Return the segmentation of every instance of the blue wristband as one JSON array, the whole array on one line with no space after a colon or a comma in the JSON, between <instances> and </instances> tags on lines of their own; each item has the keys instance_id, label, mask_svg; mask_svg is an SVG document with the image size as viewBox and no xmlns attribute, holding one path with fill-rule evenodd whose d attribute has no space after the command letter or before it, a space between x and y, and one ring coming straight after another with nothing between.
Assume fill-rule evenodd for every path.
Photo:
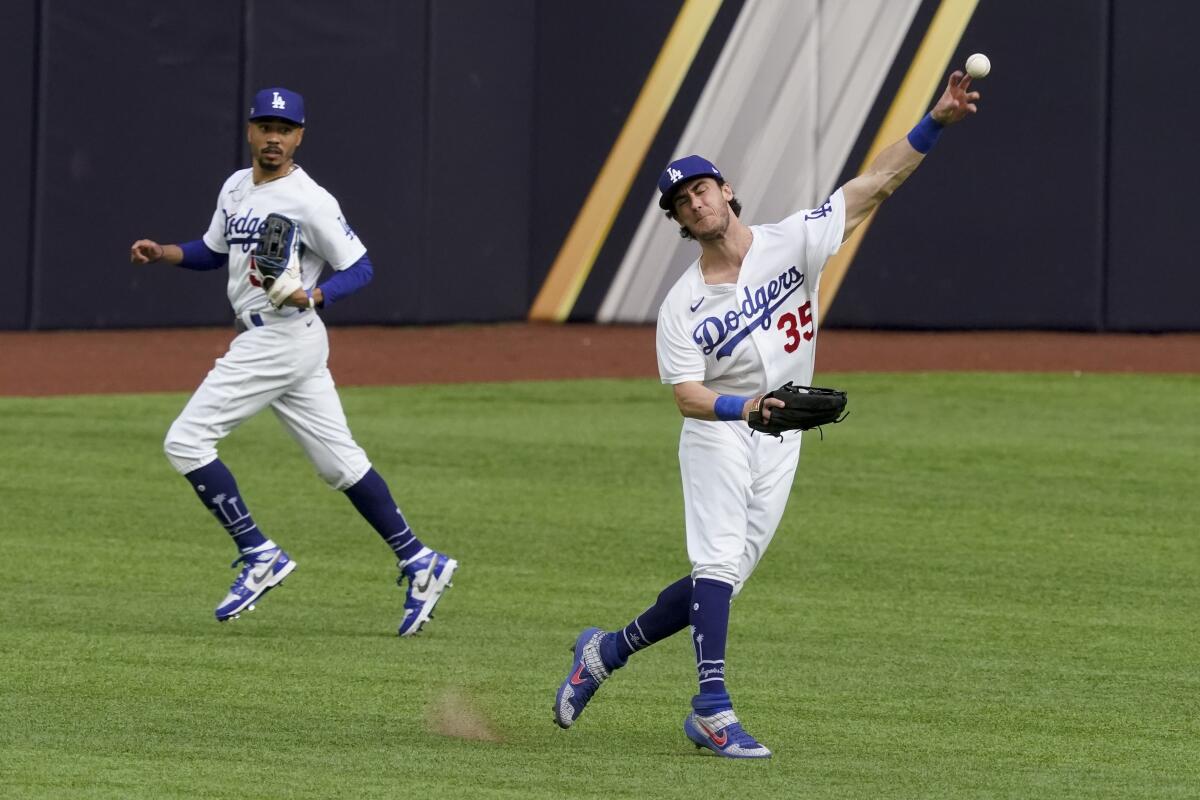
<instances>
[{"instance_id":1,"label":"blue wristband","mask_svg":"<svg viewBox=\"0 0 1200 800\"><path fill-rule=\"evenodd\" d=\"M718 420L733 421L737 421L742 419L742 412L746 401L751 398L729 395L719 395L714 404L714 411Z\"/></svg>"},{"instance_id":2,"label":"blue wristband","mask_svg":"<svg viewBox=\"0 0 1200 800\"><path fill-rule=\"evenodd\" d=\"M915 150L923 154L927 154L936 142L944 126L934 120L930 114L926 114L908 134L907 137L910 144Z\"/></svg>"}]
</instances>

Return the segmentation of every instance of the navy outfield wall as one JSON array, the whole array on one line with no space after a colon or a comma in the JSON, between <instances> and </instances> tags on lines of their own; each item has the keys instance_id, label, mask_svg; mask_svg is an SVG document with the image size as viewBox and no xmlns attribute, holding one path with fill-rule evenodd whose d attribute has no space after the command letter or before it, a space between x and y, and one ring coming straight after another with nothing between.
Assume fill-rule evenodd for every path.
<instances>
[{"instance_id":1,"label":"navy outfield wall","mask_svg":"<svg viewBox=\"0 0 1200 800\"><path fill-rule=\"evenodd\" d=\"M960 66L971 52L986 51L992 60L994 75L976 83L983 98L978 116L946 131L923 164L879 211L826 317L830 326L947 329L970 328L1024 328L1094 330L1109 328L1104 307L1107 88L1109 27L1106 2L1091 0L1003 0L981 0L950 63ZM849 179L861 163L862 153L856 150L841 178ZM895 89L885 85L876 104L889 103ZM892 71L893 85L904 72L903 54Z\"/></svg>"},{"instance_id":2,"label":"navy outfield wall","mask_svg":"<svg viewBox=\"0 0 1200 800\"><path fill-rule=\"evenodd\" d=\"M0 194L0 239L6 243L8 265L3 272L5 278L0 297L0 328L25 329L29 322L29 295L31 227L32 157L34 150L34 128L37 109L36 99L37 5L31 2L0 5L0 91L9 110L5 124L0 125L0 172L4 177L4 187Z\"/></svg>"},{"instance_id":3,"label":"navy outfield wall","mask_svg":"<svg viewBox=\"0 0 1200 800\"><path fill-rule=\"evenodd\" d=\"M1121 3L1114 4L1112 51L1113 76L1108 168L1111 188L1107 197L1108 255L1105 306L1109 327L1118 330L1200 330L1200 271L1196 263L1200 249L1194 188L1200 184L1200 163L1195 152L1199 122L1196 103L1188 96L1178 97L1179 81L1189 82L1196 32L1200 27L1200 5L1193 3Z\"/></svg>"},{"instance_id":4,"label":"navy outfield wall","mask_svg":"<svg viewBox=\"0 0 1200 800\"><path fill-rule=\"evenodd\" d=\"M984 97L979 117L945 133L926 162L878 213L825 321L832 327L920 329L1030 329L1143 332L1200 330L1200 273L1195 268L1191 190L1200 176L1191 141L1200 122L1200 110L1175 98L1177 76L1187 75L1194 31L1200 26L1200 6L1180 0L1054 0L981 0L951 63L961 65L972 51L990 55L995 74L977 84ZM859 168L867 142L863 140L844 168L843 181ZM876 106L891 99L903 71L895 69Z\"/></svg>"},{"instance_id":5,"label":"navy outfield wall","mask_svg":"<svg viewBox=\"0 0 1200 800\"><path fill-rule=\"evenodd\" d=\"M337 197L377 263L375 283L327 315L341 323L419 323L523 319L645 79L684 0L614 0L600 7L582 0L341 0L235 0L96 3L85 0L13 0L0 9L1 80L10 114L0 134L6 180L0 210L12 260L0 298L0 329L100 328L222 324L228 320L224 274L128 265L127 246L140 235L176 242L202 235L224 176L247 163L243 126L248 95L261 85L286 84L307 95L310 125L298 161ZM1129 0L981 0L954 60L980 49L994 58L982 116L951 132L873 224L826 322L832 326L902 328L1037 328L1095 330L1197 330L1200 277L1192 265L1190 191L1197 169L1189 139L1200 122L1200 110L1174 96L1200 8L1177 0L1146 4ZM639 175L653 182L742 4L727 1ZM648 187L638 186L622 210L572 318L590 319L621 251ZM926 0L917 19L928 19L937 2ZM856 172L862 146L842 173Z\"/></svg>"},{"instance_id":6,"label":"navy outfield wall","mask_svg":"<svg viewBox=\"0 0 1200 800\"><path fill-rule=\"evenodd\" d=\"M1200 286L1188 221L1194 206L1190 190L1200 169L1187 140L1200 124L1200 106L1172 101L1200 14L1200 6L1183 0L1162 0L1148 4L1134 0L980 0L949 64L960 67L971 52L990 53L995 74L977 84L984 96L980 117L946 133L928 159L877 215L823 323L831 327L939 330L972 329L1029 329L1099 331L1200 331L1195 299ZM955 0L924 0L836 186L855 175L937 9ZM610 287L602 255L572 310L571 319L594 318ZM603 251L623 253L633 237L616 225ZM645 211L645 191L635 189L621 213ZM751 215L755 198L742 197ZM725 171L736 188L740 178Z\"/></svg>"},{"instance_id":7,"label":"navy outfield wall","mask_svg":"<svg viewBox=\"0 0 1200 800\"><path fill-rule=\"evenodd\" d=\"M37 329L135 326L145 324L201 325L227 318L223 273L203 276L180 269L132 268L127 259L132 240L148 235L166 241L198 238L207 228L223 178L229 173L235 146L230 133L240 127L234 99L239 85L239 39L230 35L228 19L205 4L157 3L144 0L115 4L67 0L40 4L41 42L37 56L39 77L30 322ZM211 4L233 12L236 2Z\"/></svg>"},{"instance_id":8,"label":"navy outfield wall","mask_svg":"<svg viewBox=\"0 0 1200 800\"><path fill-rule=\"evenodd\" d=\"M978 83L984 98L980 115L944 135L927 162L882 208L842 286L827 321L831 326L942 329L970 328L1129 331L1200 331L1200 273L1195 268L1191 189L1200 177L1192 143L1200 114L1192 104L1177 102L1175 78L1187 74L1194 32L1200 25L1200 5L1183 2L1119 0L981 0L952 63L961 64L971 52L987 51L996 74Z\"/></svg>"},{"instance_id":9,"label":"navy outfield wall","mask_svg":"<svg viewBox=\"0 0 1200 800\"><path fill-rule=\"evenodd\" d=\"M5 125L2 141L9 179L3 207L8 241L31 244L31 254L18 249L0 300L0 329L108 328L224 324L229 320L224 273L196 273L159 265L135 268L128 264L128 245L144 235L166 242L199 238L209 223L221 183L229 173L248 164L243 116L254 88L282 83L306 95L309 127L297 161L334 194L371 253L377 274L370 287L326 313L330 321L348 323L423 323L522 319L574 217L571 206L586 194L655 59L683 0L613 0L601 8L582 0L416 0L382 3L371 0L215 0L207 3L137 0L112 5L80 0L26 0L5 5L5 86L25 127Z\"/></svg>"}]
</instances>

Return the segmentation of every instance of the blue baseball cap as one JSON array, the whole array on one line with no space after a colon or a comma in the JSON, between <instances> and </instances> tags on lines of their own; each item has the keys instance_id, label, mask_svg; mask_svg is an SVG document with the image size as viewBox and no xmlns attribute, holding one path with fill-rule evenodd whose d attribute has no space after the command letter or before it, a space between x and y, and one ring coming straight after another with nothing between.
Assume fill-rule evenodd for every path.
<instances>
[{"instance_id":1,"label":"blue baseball cap","mask_svg":"<svg viewBox=\"0 0 1200 800\"><path fill-rule=\"evenodd\" d=\"M248 119L253 120L263 118L276 118L286 120L301 126L305 125L305 116L304 101L301 95L281 87L274 87L259 91L255 96L251 106Z\"/></svg>"},{"instance_id":2,"label":"blue baseball cap","mask_svg":"<svg viewBox=\"0 0 1200 800\"><path fill-rule=\"evenodd\" d=\"M676 187L683 182L698 177L713 177L719 184L724 182L724 178L716 166L711 162L699 155L688 155L670 163L663 172L658 182L658 187L661 193L659 204L662 209L671 211L671 200Z\"/></svg>"}]
</instances>

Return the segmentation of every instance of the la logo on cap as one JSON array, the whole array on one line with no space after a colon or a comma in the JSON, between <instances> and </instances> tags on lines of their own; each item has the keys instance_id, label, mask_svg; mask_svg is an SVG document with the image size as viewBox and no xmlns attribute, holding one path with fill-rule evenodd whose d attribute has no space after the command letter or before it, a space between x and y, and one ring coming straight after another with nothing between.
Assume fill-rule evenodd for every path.
<instances>
[{"instance_id":1,"label":"la logo on cap","mask_svg":"<svg viewBox=\"0 0 1200 800\"><path fill-rule=\"evenodd\" d=\"M683 173L681 170L674 168L668 168L668 176L672 183L676 182L683 177Z\"/></svg>"},{"instance_id":2,"label":"la logo on cap","mask_svg":"<svg viewBox=\"0 0 1200 800\"><path fill-rule=\"evenodd\" d=\"M272 107L276 109L286 109L286 101L280 95L278 91L274 91L273 96Z\"/></svg>"}]
</instances>

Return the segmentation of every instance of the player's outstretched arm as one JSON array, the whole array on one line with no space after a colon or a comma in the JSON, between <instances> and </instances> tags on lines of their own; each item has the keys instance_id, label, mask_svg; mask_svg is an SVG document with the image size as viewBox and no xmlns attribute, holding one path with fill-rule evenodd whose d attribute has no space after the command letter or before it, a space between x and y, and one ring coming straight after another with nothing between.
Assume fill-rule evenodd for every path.
<instances>
[{"instance_id":1,"label":"player's outstretched arm","mask_svg":"<svg viewBox=\"0 0 1200 800\"><path fill-rule=\"evenodd\" d=\"M846 207L846 219L843 241L886 199L906 180L921 162L945 126L960 121L968 115L976 113L980 93L969 91L972 78L957 70L950 75L944 92L927 116L903 139L882 150L863 173L845 184L843 191Z\"/></svg>"},{"instance_id":2,"label":"player's outstretched arm","mask_svg":"<svg viewBox=\"0 0 1200 800\"><path fill-rule=\"evenodd\" d=\"M183 253L181 248L174 244L162 245L152 240L144 239L134 242L131 247L130 258L132 264L146 264L164 260L172 264L178 265L183 260Z\"/></svg>"}]
</instances>

